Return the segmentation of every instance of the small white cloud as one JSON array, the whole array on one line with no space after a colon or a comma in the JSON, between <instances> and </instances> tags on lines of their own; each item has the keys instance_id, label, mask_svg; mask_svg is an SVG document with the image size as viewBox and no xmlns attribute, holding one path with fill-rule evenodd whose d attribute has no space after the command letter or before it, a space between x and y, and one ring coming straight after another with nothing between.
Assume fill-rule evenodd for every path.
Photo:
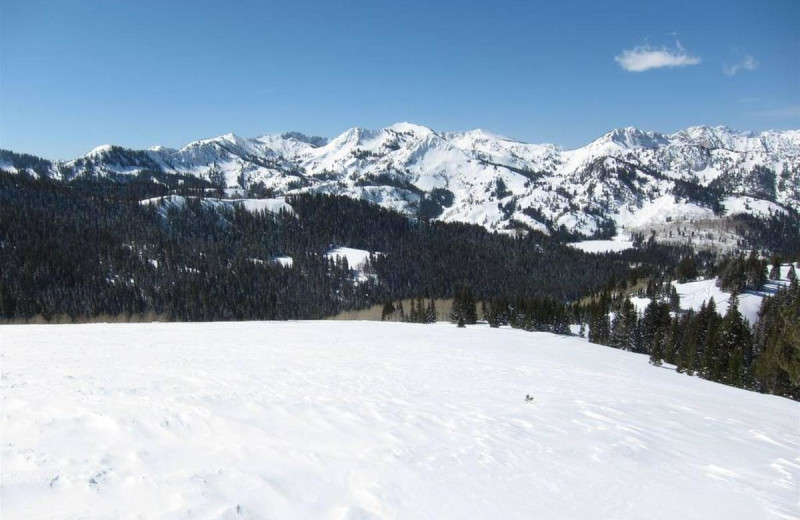
<instances>
[{"instance_id":1,"label":"small white cloud","mask_svg":"<svg viewBox=\"0 0 800 520\"><path fill-rule=\"evenodd\" d=\"M689 55L677 41L675 48L662 47L658 48L652 47L648 45L635 47L632 49L623 50L622 54L614 58L617 63L624 69L628 71L639 72L658 68L671 67L681 67L695 65L699 64L702 60L698 57Z\"/></svg>"},{"instance_id":2,"label":"small white cloud","mask_svg":"<svg viewBox=\"0 0 800 520\"><path fill-rule=\"evenodd\" d=\"M783 120L787 120L791 119L796 120L800 117L800 105L791 105L782 107L763 110L752 112L752 115L770 119Z\"/></svg>"},{"instance_id":3,"label":"small white cloud","mask_svg":"<svg viewBox=\"0 0 800 520\"><path fill-rule=\"evenodd\" d=\"M757 60L750 54L746 54L741 61L732 65L723 65L723 73L728 76L734 76L739 72L743 70L751 71L757 68L758 64Z\"/></svg>"}]
</instances>

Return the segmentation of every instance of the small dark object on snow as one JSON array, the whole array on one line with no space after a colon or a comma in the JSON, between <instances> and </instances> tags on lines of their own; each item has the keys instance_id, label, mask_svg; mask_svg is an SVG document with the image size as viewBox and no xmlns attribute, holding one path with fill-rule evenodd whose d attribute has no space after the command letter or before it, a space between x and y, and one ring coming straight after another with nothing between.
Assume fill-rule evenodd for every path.
<instances>
[{"instance_id":1,"label":"small dark object on snow","mask_svg":"<svg viewBox=\"0 0 800 520\"><path fill-rule=\"evenodd\" d=\"M532 402L534 399L531 395L527 394L525 400L527 402Z\"/></svg>"}]
</instances>

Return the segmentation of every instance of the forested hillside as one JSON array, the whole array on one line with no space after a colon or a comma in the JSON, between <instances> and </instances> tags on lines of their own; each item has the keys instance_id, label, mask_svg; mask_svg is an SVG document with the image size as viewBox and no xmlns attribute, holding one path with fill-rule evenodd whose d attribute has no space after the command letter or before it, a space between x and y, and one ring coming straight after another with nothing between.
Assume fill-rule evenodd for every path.
<instances>
[{"instance_id":1,"label":"forested hillside","mask_svg":"<svg viewBox=\"0 0 800 520\"><path fill-rule=\"evenodd\" d=\"M459 287L470 286L476 298L545 296L565 302L618 283L660 271L675 263L687 251L659 246L607 256L587 255L534 232L522 238L493 233L474 225L421 221L350 198L303 194L287 199L294 211L249 211L241 206L215 205L200 197L186 197L184 206L142 205L141 200L171 192L202 193L201 189L169 176L162 179L135 177L123 183L108 179L78 179L68 182L0 172L0 315L5 319L85 319L97 316L157 315L170 320L271 319L320 318L344 310L406 297L451 297ZM324 256L334 246L354 247L376 253L357 271L344 260ZM279 257L291 257L291 264L274 261Z\"/></svg>"}]
</instances>

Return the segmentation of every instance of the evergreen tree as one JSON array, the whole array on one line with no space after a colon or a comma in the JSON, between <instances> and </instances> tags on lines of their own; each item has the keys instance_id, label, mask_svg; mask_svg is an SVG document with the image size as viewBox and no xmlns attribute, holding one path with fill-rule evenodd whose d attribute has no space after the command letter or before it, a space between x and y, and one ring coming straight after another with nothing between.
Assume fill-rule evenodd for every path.
<instances>
[{"instance_id":1,"label":"evergreen tree","mask_svg":"<svg viewBox=\"0 0 800 520\"><path fill-rule=\"evenodd\" d=\"M627 296L621 303L620 308L613 321L611 326L610 341L611 345L624 350L634 350L635 346L634 336L637 323L637 315L635 307Z\"/></svg>"},{"instance_id":2,"label":"evergreen tree","mask_svg":"<svg viewBox=\"0 0 800 520\"><path fill-rule=\"evenodd\" d=\"M216 161L208 171L208 177L209 181L212 186L216 191L218 196L223 196L226 185L224 172L217 166Z\"/></svg>"},{"instance_id":3,"label":"evergreen tree","mask_svg":"<svg viewBox=\"0 0 800 520\"><path fill-rule=\"evenodd\" d=\"M724 366L724 358L719 346L719 325L721 318L716 311L716 306L713 298L710 298L707 306L705 312L701 312L698 317L701 321L701 335L699 339L699 344L702 348L702 359L701 364L698 370L704 378L716 381L721 379Z\"/></svg>"},{"instance_id":4,"label":"evergreen tree","mask_svg":"<svg viewBox=\"0 0 800 520\"><path fill-rule=\"evenodd\" d=\"M657 366L661 366L663 358L662 341L662 329L657 329L654 334L651 345L650 356L650 364Z\"/></svg>"},{"instance_id":5,"label":"evergreen tree","mask_svg":"<svg viewBox=\"0 0 800 520\"><path fill-rule=\"evenodd\" d=\"M384 305L382 311L381 317L381 321L385 321L387 319L391 319L393 316L396 310L391 300L387 300Z\"/></svg>"},{"instance_id":6,"label":"evergreen tree","mask_svg":"<svg viewBox=\"0 0 800 520\"><path fill-rule=\"evenodd\" d=\"M695 370L696 362L699 321L695 318L694 313L690 311L681 318L680 335L680 342L676 359L676 371L679 373L685 373L692 376Z\"/></svg>"},{"instance_id":7,"label":"evergreen tree","mask_svg":"<svg viewBox=\"0 0 800 520\"><path fill-rule=\"evenodd\" d=\"M742 386L745 379L745 357L752 349L751 336L749 328L738 308L738 296L735 292L730 299L727 311L721 323L718 341L718 356L709 367L714 380L722 381L738 386Z\"/></svg>"},{"instance_id":8,"label":"evergreen tree","mask_svg":"<svg viewBox=\"0 0 800 520\"><path fill-rule=\"evenodd\" d=\"M776 280L780 279L780 261L778 255L773 255L771 264L771 268L769 274L769 280Z\"/></svg>"},{"instance_id":9,"label":"evergreen tree","mask_svg":"<svg viewBox=\"0 0 800 520\"><path fill-rule=\"evenodd\" d=\"M477 323L477 316L476 303L469 287L465 287L456 291L453 300L450 316L451 321L460 323L461 319L466 324L473 324Z\"/></svg>"},{"instance_id":10,"label":"evergreen tree","mask_svg":"<svg viewBox=\"0 0 800 520\"><path fill-rule=\"evenodd\" d=\"M590 342L604 345L609 343L610 335L610 321L607 306L603 298L601 298L600 302L593 304L591 308L590 328L588 338Z\"/></svg>"},{"instance_id":11,"label":"evergreen tree","mask_svg":"<svg viewBox=\"0 0 800 520\"><path fill-rule=\"evenodd\" d=\"M477 324L477 317L476 302L473 296L471 289L467 287L464 293L463 303L465 323L470 324Z\"/></svg>"},{"instance_id":12,"label":"evergreen tree","mask_svg":"<svg viewBox=\"0 0 800 520\"><path fill-rule=\"evenodd\" d=\"M435 302L433 298L430 298L428 305L426 309L425 322L428 323L434 323L437 321L436 312Z\"/></svg>"},{"instance_id":13,"label":"evergreen tree","mask_svg":"<svg viewBox=\"0 0 800 520\"><path fill-rule=\"evenodd\" d=\"M670 292L670 307L671 311L676 313L680 311L680 298L678 294L675 286L673 285Z\"/></svg>"},{"instance_id":14,"label":"evergreen tree","mask_svg":"<svg viewBox=\"0 0 800 520\"><path fill-rule=\"evenodd\" d=\"M680 323L679 317L677 315L672 318L663 342L663 350L664 360L669 363L677 364L678 351L680 347L681 340Z\"/></svg>"},{"instance_id":15,"label":"evergreen tree","mask_svg":"<svg viewBox=\"0 0 800 520\"><path fill-rule=\"evenodd\" d=\"M645 354L653 351L654 343L657 333L659 334L659 339L662 340L666 329L670 322L669 306L652 299L646 308L641 321L643 346Z\"/></svg>"},{"instance_id":16,"label":"evergreen tree","mask_svg":"<svg viewBox=\"0 0 800 520\"><path fill-rule=\"evenodd\" d=\"M795 280L788 288L780 290L776 295L763 301L754 335L755 348L754 375L760 390L800 400L800 284Z\"/></svg>"},{"instance_id":17,"label":"evergreen tree","mask_svg":"<svg viewBox=\"0 0 800 520\"><path fill-rule=\"evenodd\" d=\"M698 277L698 271L696 261L693 255L685 257L681 260L676 268L676 274L680 283L684 283Z\"/></svg>"},{"instance_id":18,"label":"evergreen tree","mask_svg":"<svg viewBox=\"0 0 800 520\"><path fill-rule=\"evenodd\" d=\"M763 286L767 279L766 270L766 265L764 261L758 258L756 251L752 249L745 263L746 283L747 288L754 290L759 290Z\"/></svg>"},{"instance_id":19,"label":"evergreen tree","mask_svg":"<svg viewBox=\"0 0 800 520\"><path fill-rule=\"evenodd\" d=\"M408 317L408 322L414 323L419 322L419 313L416 300L413 297L410 302L410 309Z\"/></svg>"}]
</instances>

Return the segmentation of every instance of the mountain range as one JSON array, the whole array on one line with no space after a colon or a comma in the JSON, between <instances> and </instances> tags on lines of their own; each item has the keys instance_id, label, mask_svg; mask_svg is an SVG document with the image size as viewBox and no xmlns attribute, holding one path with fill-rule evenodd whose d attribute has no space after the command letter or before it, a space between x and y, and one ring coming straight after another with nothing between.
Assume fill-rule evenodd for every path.
<instances>
[{"instance_id":1,"label":"mountain range","mask_svg":"<svg viewBox=\"0 0 800 520\"><path fill-rule=\"evenodd\" d=\"M670 134L644 131L631 127L615 129L580 148L569 150L550 144L529 144L485 131L440 132L412 123L399 123L377 130L353 128L334 138L311 137L297 132L246 138L230 133L214 138L194 141L179 149L157 146L143 151L103 144L78 159L58 163L8 151L0 151L0 168L67 180L79 176L119 177L152 172L193 176L242 194L255 190L275 197L300 192L331 193L365 200L409 214L448 221L473 223L502 232L533 230L579 238L611 237L615 234L656 231L663 240L692 240L696 243L735 240L718 222L739 212L756 216L795 215L800 209L800 130L745 133L722 127L696 126Z\"/></svg>"}]
</instances>

